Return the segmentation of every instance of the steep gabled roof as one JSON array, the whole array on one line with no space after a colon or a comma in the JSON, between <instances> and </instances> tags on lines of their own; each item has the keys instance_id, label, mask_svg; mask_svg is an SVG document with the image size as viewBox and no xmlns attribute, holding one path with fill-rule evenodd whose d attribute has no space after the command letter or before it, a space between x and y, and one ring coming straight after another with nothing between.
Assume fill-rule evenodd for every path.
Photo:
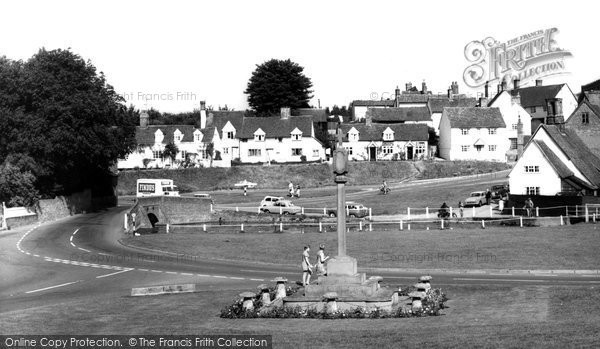
<instances>
[{"instance_id":1,"label":"steep gabled roof","mask_svg":"<svg viewBox=\"0 0 600 349\"><path fill-rule=\"evenodd\" d=\"M548 146L544 141L540 140L534 140L533 144L537 146L541 152L543 156L547 159L548 163L553 167L559 176L559 177L564 179L573 176L574 174L558 157Z\"/></svg>"},{"instance_id":2,"label":"steep gabled roof","mask_svg":"<svg viewBox=\"0 0 600 349\"><path fill-rule=\"evenodd\" d=\"M237 134L236 137L242 139L250 139L254 137L254 132L260 128L265 132L266 138L281 138L290 137L291 132L297 127L302 132L304 137L308 137L312 136L312 116L294 116L287 119L282 119L278 117L245 117L241 129Z\"/></svg>"},{"instance_id":3,"label":"steep gabled roof","mask_svg":"<svg viewBox=\"0 0 600 349\"><path fill-rule=\"evenodd\" d=\"M570 160L579 171L592 183L596 186L600 186L600 160L578 136L574 131L567 128L563 132L555 125L546 125L542 124L536 133L540 131L543 128L550 137Z\"/></svg>"},{"instance_id":4,"label":"steep gabled roof","mask_svg":"<svg viewBox=\"0 0 600 349\"><path fill-rule=\"evenodd\" d=\"M371 116L373 122L408 122L406 121L422 122L431 121L431 115L427 106L421 107L410 107L388 108L367 108L367 116Z\"/></svg>"},{"instance_id":5,"label":"steep gabled roof","mask_svg":"<svg viewBox=\"0 0 600 349\"><path fill-rule=\"evenodd\" d=\"M555 98L560 91L566 84L555 84L557 85L534 86L521 88L512 90L511 94L516 94L517 92L520 94L521 104L522 107L529 107L546 106L546 100L548 99Z\"/></svg>"},{"instance_id":6,"label":"steep gabled roof","mask_svg":"<svg viewBox=\"0 0 600 349\"><path fill-rule=\"evenodd\" d=\"M477 99L470 97L462 97L454 98L450 99L445 96L441 97L433 97L429 98L428 103L429 108L432 113L442 113L444 108L449 107L475 107L477 103Z\"/></svg>"},{"instance_id":7,"label":"steep gabled roof","mask_svg":"<svg viewBox=\"0 0 600 349\"><path fill-rule=\"evenodd\" d=\"M372 124L370 127L365 124L342 124L341 128L343 136L343 141L348 141L348 132L354 127L359 133L359 141L383 141L383 132L389 127L394 133L394 141L429 141L429 135L428 126L424 124Z\"/></svg>"},{"instance_id":8,"label":"steep gabled roof","mask_svg":"<svg viewBox=\"0 0 600 349\"><path fill-rule=\"evenodd\" d=\"M174 143L174 133L177 129L183 134L182 137L181 142L193 142L194 138L193 133L197 128L192 125L150 125L146 128L138 126L136 129L136 141L138 145L149 145L155 143L155 132L160 129L164 135L163 144ZM206 136L205 130L201 130Z\"/></svg>"},{"instance_id":9,"label":"steep gabled roof","mask_svg":"<svg viewBox=\"0 0 600 349\"><path fill-rule=\"evenodd\" d=\"M444 108L443 113L450 121L451 128L502 128L507 127L498 108L476 107L455 107L453 108Z\"/></svg>"},{"instance_id":10,"label":"steep gabled roof","mask_svg":"<svg viewBox=\"0 0 600 349\"><path fill-rule=\"evenodd\" d=\"M392 107L396 104L394 100L356 100L352 102L352 106L356 107L357 106L369 106Z\"/></svg>"},{"instance_id":11,"label":"steep gabled roof","mask_svg":"<svg viewBox=\"0 0 600 349\"><path fill-rule=\"evenodd\" d=\"M207 115L213 114L212 119L209 117L207 122L207 126L212 126L216 127L218 132L221 133L223 128L229 120L238 133L242 126L245 113L245 111L207 111Z\"/></svg>"}]
</instances>

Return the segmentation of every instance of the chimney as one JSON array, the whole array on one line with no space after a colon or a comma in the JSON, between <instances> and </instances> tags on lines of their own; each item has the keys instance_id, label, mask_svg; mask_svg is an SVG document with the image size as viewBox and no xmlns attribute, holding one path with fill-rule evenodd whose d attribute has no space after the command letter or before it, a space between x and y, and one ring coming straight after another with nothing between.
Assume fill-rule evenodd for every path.
<instances>
[{"instance_id":1,"label":"chimney","mask_svg":"<svg viewBox=\"0 0 600 349\"><path fill-rule=\"evenodd\" d=\"M370 109L369 111L368 109L365 115L365 124L367 127L371 127L372 125L372 117Z\"/></svg>"},{"instance_id":2,"label":"chimney","mask_svg":"<svg viewBox=\"0 0 600 349\"><path fill-rule=\"evenodd\" d=\"M546 124L549 125L555 125L557 120L556 119L556 108L555 110L556 104L556 99L552 98L553 99L548 99L546 100L547 112Z\"/></svg>"},{"instance_id":3,"label":"chimney","mask_svg":"<svg viewBox=\"0 0 600 349\"><path fill-rule=\"evenodd\" d=\"M484 96L485 98L489 98L489 81L486 81L484 88Z\"/></svg>"},{"instance_id":4,"label":"chimney","mask_svg":"<svg viewBox=\"0 0 600 349\"><path fill-rule=\"evenodd\" d=\"M205 101L200 101L200 129L205 129L206 127L207 122L206 105Z\"/></svg>"},{"instance_id":5,"label":"chimney","mask_svg":"<svg viewBox=\"0 0 600 349\"><path fill-rule=\"evenodd\" d=\"M395 90L395 100L394 107L399 107L400 101L401 92L398 86L397 86Z\"/></svg>"},{"instance_id":6,"label":"chimney","mask_svg":"<svg viewBox=\"0 0 600 349\"><path fill-rule=\"evenodd\" d=\"M543 80L540 79L536 79L535 82L535 86L542 86L543 84Z\"/></svg>"},{"instance_id":7,"label":"chimney","mask_svg":"<svg viewBox=\"0 0 600 349\"><path fill-rule=\"evenodd\" d=\"M515 90L519 89L520 85L520 80L517 78L513 80L513 89Z\"/></svg>"},{"instance_id":8,"label":"chimney","mask_svg":"<svg viewBox=\"0 0 600 349\"><path fill-rule=\"evenodd\" d=\"M290 117L291 111L290 107L281 107L280 112L280 116L282 120L289 119Z\"/></svg>"},{"instance_id":9,"label":"chimney","mask_svg":"<svg viewBox=\"0 0 600 349\"><path fill-rule=\"evenodd\" d=\"M514 105L515 104L521 105L521 101L520 94L517 90L516 93L511 94L511 101Z\"/></svg>"},{"instance_id":10,"label":"chimney","mask_svg":"<svg viewBox=\"0 0 600 349\"><path fill-rule=\"evenodd\" d=\"M454 82L453 83L452 88L452 92L454 95L458 95L459 93L459 86L457 81L456 81Z\"/></svg>"},{"instance_id":11,"label":"chimney","mask_svg":"<svg viewBox=\"0 0 600 349\"><path fill-rule=\"evenodd\" d=\"M501 91L503 91L507 90L507 83L504 79L501 84Z\"/></svg>"},{"instance_id":12,"label":"chimney","mask_svg":"<svg viewBox=\"0 0 600 349\"><path fill-rule=\"evenodd\" d=\"M140 114L140 127L143 128L147 128L149 124L149 115L146 110L142 110Z\"/></svg>"},{"instance_id":13,"label":"chimney","mask_svg":"<svg viewBox=\"0 0 600 349\"><path fill-rule=\"evenodd\" d=\"M523 124L519 115L518 121L517 124L517 158L518 160L521 156L523 152L524 143Z\"/></svg>"},{"instance_id":14,"label":"chimney","mask_svg":"<svg viewBox=\"0 0 600 349\"><path fill-rule=\"evenodd\" d=\"M479 100L479 107L487 107L488 102L488 98L484 97L480 97Z\"/></svg>"},{"instance_id":15,"label":"chimney","mask_svg":"<svg viewBox=\"0 0 600 349\"><path fill-rule=\"evenodd\" d=\"M422 84L422 89L421 93L423 94L427 94L428 92L427 86L425 81L423 81Z\"/></svg>"},{"instance_id":16,"label":"chimney","mask_svg":"<svg viewBox=\"0 0 600 349\"><path fill-rule=\"evenodd\" d=\"M449 100L450 99L452 98L452 88L449 88L447 92L447 96Z\"/></svg>"},{"instance_id":17,"label":"chimney","mask_svg":"<svg viewBox=\"0 0 600 349\"><path fill-rule=\"evenodd\" d=\"M407 93L410 89L409 83L405 83L405 90Z\"/></svg>"}]
</instances>

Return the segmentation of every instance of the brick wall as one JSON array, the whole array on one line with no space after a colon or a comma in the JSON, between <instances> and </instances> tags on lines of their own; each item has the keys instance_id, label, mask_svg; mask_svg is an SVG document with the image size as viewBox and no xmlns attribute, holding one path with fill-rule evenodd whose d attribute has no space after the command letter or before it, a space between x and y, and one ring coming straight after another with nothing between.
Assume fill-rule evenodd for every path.
<instances>
[{"instance_id":1,"label":"brick wall","mask_svg":"<svg viewBox=\"0 0 600 349\"><path fill-rule=\"evenodd\" d=\"M600 154L600 116L596 115L589 107L587 104L582 104L569 118L566 124L568 128L574 130L577 134L590 148L595 154ZM588 113L589 119L589 123L586 124L582 123L582 113Z\"/></svg>"}]
</instances>

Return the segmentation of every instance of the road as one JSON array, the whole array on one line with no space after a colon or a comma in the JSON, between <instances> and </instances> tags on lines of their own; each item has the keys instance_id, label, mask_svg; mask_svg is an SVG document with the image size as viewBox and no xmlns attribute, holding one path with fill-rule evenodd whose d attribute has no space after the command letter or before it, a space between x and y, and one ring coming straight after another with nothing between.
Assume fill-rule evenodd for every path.
<instances>
[{"instance_id":1,"label":"road","mask_svg":"<svg viewBox=\"0 0 600 349\"><path fill-rule=\"evenodd\" d=\"M284 276L291 280L300 280L300 275L295 267L210 260L204 260L200 257L143 252L125 247L118 242L122 235L122 219L125 206L104 211L76 216L36 227L32 230L0 232L0 261L2 265L0 273L0 313L52 304L66 303L73 300L128 296L133 287L168 284L195 283L199 289L250 289L277 276ZM600 283L600 277L529 275L477 275L454 273L433 273L435 285L471 284L554 285L587 285ZM413 283L419 272L379 272L386 282L393 285Z\"/></svg>"}]
</instances>

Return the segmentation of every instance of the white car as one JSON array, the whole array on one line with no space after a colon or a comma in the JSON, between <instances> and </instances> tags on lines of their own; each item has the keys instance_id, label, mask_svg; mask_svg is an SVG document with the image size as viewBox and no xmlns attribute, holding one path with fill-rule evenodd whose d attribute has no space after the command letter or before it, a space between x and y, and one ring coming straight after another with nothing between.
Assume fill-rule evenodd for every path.
<instances>
[{"instance_id":1,"label":"white car","mask_svg":"<svg viewBox=\"0 0 600 349\"><path fill-rule=\"evenodd\" d=\"M472 192L469 197L465 199L464 205L467 206L482 206L486 201L486 196L485 198L486 192L484 191L475 191L477 192Z\"/></svg>"},{"instance_id":2,"label":"white car","mask_svg":"<svg viewBox=\"0 0 600 349\"><path fill-rule=\"evenodd\" d=\"M279 201L284 199L283 197L265 196L263 200L261 201L260 205L261 209L263 207L274 206L275 203Z\"/></svg>"},{"instance_id":3,"label":"white car","mask_svg":"<svg viewBox=\"0 0 600 349\"><path fill-rule=\"evenodd\" d=\"M251 189L256 187L257 185L257 183L246 181L248 180L244 180L234 184L234 187L243 188L245 187Z\"/></svg>"}]
</instances>

